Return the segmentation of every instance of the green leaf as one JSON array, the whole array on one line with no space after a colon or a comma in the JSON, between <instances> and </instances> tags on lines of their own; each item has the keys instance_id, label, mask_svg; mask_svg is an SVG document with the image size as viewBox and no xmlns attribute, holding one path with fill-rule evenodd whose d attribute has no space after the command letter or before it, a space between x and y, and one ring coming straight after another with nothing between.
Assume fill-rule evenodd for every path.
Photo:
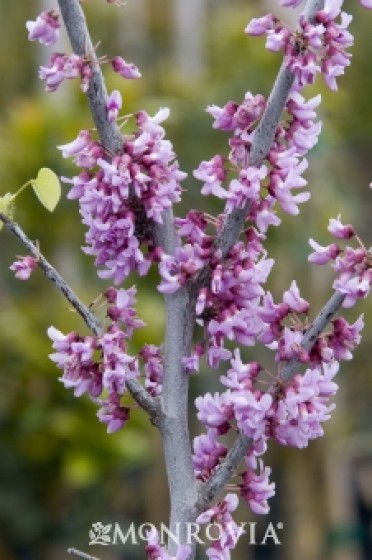
<instances>
[{"instance_id":1,"label":"green leaf","mask_svg":"<svg viewBox=\"0 0 372 560\"><path fill-rule=\"evenodd\" d=\"M10 193L6 193L4 196L0 197L0 212L6 216L7 217L11 219L13 218L15 208L14 199L13 195ZM4 224L0 219L0 232L2 229Z\"/></svg>"},{"instance_id":2,"label":"green leaf","mask_svg":"<svg viewBox=\"0 0 372 560\"><path fill-rule=\"evenodd\" d=\"M41 168L38 173L37 178L31 181L32 186L35 193L42 204L46 208L51 212L53 212L60 199L61 193L61 187L59 179L55 173L50 168Z\"/></svg>"}]
</instances>

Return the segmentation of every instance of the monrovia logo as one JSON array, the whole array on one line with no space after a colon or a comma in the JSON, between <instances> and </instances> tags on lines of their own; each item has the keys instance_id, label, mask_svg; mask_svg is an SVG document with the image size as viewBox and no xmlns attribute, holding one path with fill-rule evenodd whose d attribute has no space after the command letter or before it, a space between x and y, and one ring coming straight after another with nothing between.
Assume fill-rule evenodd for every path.
<instances>
[{"instance_id":1,"label":"monrovia logo","mask_svg":"<svg viewBox=\"0 0 372 560\"><path fill-rule=\"evenodd\" d=\"M165 545L169 539L173 540L176 544L180 544L180 524L176 523L172 532L165 524L161 524L159 530L152 523L144 523L137 526L132 522L124 531L118 522L105 525L100 521L92 524L89 534L89 545L101 545L105 546L110 545L127 544L136 545L147 541L149 533L156 531L159 536L159 545ZM239 534L235 536L237 541L241 534L246 533L249 545L265 545L269 544L282 545L278 534L278 530L283 529L283 523L279 522L274 525L271 521L267 526L262 536L258 538L256 531L257 522L243 522L239 524ZM222 535L227 529L226 524L223 526L216 523L212 523L205 525L200 525L196 523L186 523L186 544L192 544L197 543L203 545L216 540L220 540ZM235 534L231 530L230 535Z\"/></svg>"}]
</instances>

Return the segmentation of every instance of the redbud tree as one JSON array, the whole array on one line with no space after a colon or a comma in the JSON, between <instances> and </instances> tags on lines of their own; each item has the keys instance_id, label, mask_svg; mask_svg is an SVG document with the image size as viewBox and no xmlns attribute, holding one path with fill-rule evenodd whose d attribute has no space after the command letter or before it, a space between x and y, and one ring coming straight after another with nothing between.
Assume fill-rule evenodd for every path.
<instances>
[{"instance_id":1,"label":"redbud tree","mask_svg":"<svg viewBox=\"0 0 372 560\"><path fill-rule=\"evenodd\" d=\"M342 11L343 0L308 0L294 29L271 13L250 21L244 32L250 36L266 36L266 49L283 52L283 61L269 97L248 91L241 102L229 101L222 107L208 106L214 128L228 132L227 152L202 161L192 173L200 182L202 195L223 200L224 211L216 217L192 208L183 218L172 213L187 184L187 174L181 170L163 125L170 111L164 106L153 116L141 109L123 120L133 119L135 131L127 134L121 118L122 98L119 90L107 94L102 69L119 73L125 80L141 78L140 69L120 56L98 58L88 31L82 4L77 0L59 0L57 5L26 24L30 40L53 46L64 24L71 42L72 53L53 52L49 63L38 70L48 93L57 90L65 79L77 79L87 99L94 124L91 130L81 130L70 144L59 146L62 156L72 158L77 168L75 177L62 179L69 187L67 197L78 201L80 217L86 229L84 252L92 255L98 276L114 283L100 295L106 314L103 322L79 298L13 219L17 196L30 184L44 206L53 212L60 195L60 179L46 167L14 194L8 193L0 199L0 221L25 247L28 253L10 266L18 279L25 280L39 267L69 301L90 330L89 336L73 332L63 334L53 325L47 330L54 350L50 358L62 372L60 380L77 397L89 398L96 404L98 420L106 424L108 434L123 429L140 406L162 438L170 500L169 529L180 536L178 544L173 538L163 547L155 530L148 533L147 558L193 558L196 544L188 539L188 524L218 523L221 531L205 552L209 558L228 559L242 531L232 517L240 498L256 514L267 514L276 487L264 462L269 441L300 448L324 434L323 427L335 405L330 402L337 390L336 377L341 360L349 360L361 339L363 315L350 324L342 317L342 308L349 308L368 295L372 281L372 252L366 248L352 225L342 223L340 216L329 220L330 245L323 247L310 238L312 266L330 264L334 271L333 294L318 315L314 315L294 280L278 302L266 287L268 276L276 266L265 245L271 229L282 224L277 210L296 217L311 194L306 189L307 152L317 143L322 125L316 114L322 96L306 98L303 90L321 75L328 87L337 91L337 81L351 61L352 34L347 30L352 16ZM127 283L135 275L146 276L151 268L157 268L161 281L153 287L163 295L166 317L165 341L161 347L147 342L136 356L127 347L134 331L145 325L136 312L136 287ZM205 431L191 442L188 425L188 389L190 377L198 373L202 359L209 368L222 370L219 393L201 395L195 399L196 414ZM271 352L272 364L243 363L239 349L261 345ZM278 0L283 7L293 8L302 4L301 0ZM261 381L263 374L273 379L268 389ZM363 8L372 8L371 0L360 0ZM228 447L226 435L233 435L233 444Z\"/></svg>"}]
</instances>

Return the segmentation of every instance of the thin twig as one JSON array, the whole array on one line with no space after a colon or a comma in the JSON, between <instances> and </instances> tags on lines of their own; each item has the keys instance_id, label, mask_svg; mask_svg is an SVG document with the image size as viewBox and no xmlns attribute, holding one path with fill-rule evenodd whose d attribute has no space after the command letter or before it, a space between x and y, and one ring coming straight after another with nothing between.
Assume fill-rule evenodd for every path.
<instances>
[{"instance_id":1,"label":"thin twig","mask_svg":"<svg viewBox=\"0 0 372 560\"><path fill-rule=\"evenodd\" d=\"M84 559L85 560L100 560L99 558L88 554L75 548L70 548L66 550L68 554L76 556Z\"/></svg>"},{"instance_id":2,"label":"thin twig","mask_svg":"<svg viewBox=\"0 0 372 560\"><path fill-rule=\"evenodd\" d=\"M39 249L28 237L16 222L13 221L0 212L0 219L6 227L23 245L36 260L39 267L45 275L61 292L83 319L85 323L88 327L95 335L99 335L102 331L102 327L98 319L81 301L70 287L52 265L44 258Z\"/></svg>"},{"instance_id":3,"label":"thin twig","mask_svg":"<svg viewBox=\"0 0 372 560\"><path fill-rule=\"evenodd\" d=\"M82 318L89 329L98 337L102 332L102 325L96 316L82 302L68 284L56 270L45 258L40 252L40 250L28 237L18 224L10 219L2 213L0 213L0 219L8 230L15 236L36 260L39 267L45 275L57 288L65 297ZM157 424L160 408L159 400L152 397L144 388L137 379L132 379L127 382L127 386L131 394L135 400L150 416L154 424Z\"/></svg>"}]
</instances>

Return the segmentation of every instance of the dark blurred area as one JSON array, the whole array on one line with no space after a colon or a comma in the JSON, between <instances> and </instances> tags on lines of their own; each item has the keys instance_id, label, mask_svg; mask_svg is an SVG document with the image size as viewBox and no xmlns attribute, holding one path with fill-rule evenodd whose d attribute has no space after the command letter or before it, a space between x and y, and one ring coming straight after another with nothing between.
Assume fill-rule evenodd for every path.
<instances>
[{"instance_id":1,"label":"dark blurred area","mask_svg":"<svg viewBox=\"0 0 372 560\"><path fill-rule=\"evenodd\" d=\"M9 267L23 248L5 231L0 232L0 560L62 560L73 546L105 560L134 560L146 557L142 546L89 547L89 531L94 522L117 523L123 528L146 521L156 524L167 521L168 499L159 438L143 413L134 413L132 422L121 432L108 436L104 425L97 423L95 408L86 398L76 399L57 381L60 374L47 356L52 352L46 330L52 324L63 332L87 332L80 319L69 308L62 296L37 270L28 282L16 281ZM190 174L182 203L174 210L181 216L189 208L207 209L212 214L222 209L200 196L200 185L192 177L192 170L203 159L227 152L227 136L211 128L211 118L203 109L210 104L222 105L229 99L241 101L247 90L268 95L280 63L280 56L264 51L264 40L247 37L243 30L251 17L264 14L278 3L240 0L128 0L121 9L102 0L88 0L84 4L94 43L99 43L98 54L119 55L141 67L142 80L125 81L105 68L108 90L120 89L124 102L123 115L143 109L153 114L161 106L170 106L171 116L165 128L178 154L181 168ZM345 316L350 321L365 313L364 339L353 361L342 364L336 412L325 427L326 436L304 450L271 447L265 462L273 468L272 478L278 484L270 514L264 518L254 517L243 504L238 511L238 521L249 521L255 532L255 543L262 543L269 522L275 526L282 545L268 538L266 544L255 544L243 536L235 554L236 560L370 560L372 558L372 369L369 354L372 345L372 306L370 301L360 303ZM320 116L325 126L317 146L310 155L307 176L313 198L302 207L300 217L283 216L283 226L270 229L268 248L276 261L269 288L278 297L295 277L304 297L311 301L314 315L331 295L332 272L308 266L309 236L326 245L328 219L340 214L345 223L352 223L368 248L372 243L372 196L368 184L372 181L372 96L371 40L372 13L361 9L358 2L345 1L345 10L355 15L351 30L355 36L353 62L345 77L339 79L339 93L330 92L319 82L304 94L309 97L322 92ZM92 121L77 81L62 84L58 92L47 95L37 77L37 66L47 62L52 50L28 41L24 21L35 18L41 10L57 6L51 1L9 2L0 0L0 194L14 192L43 166L70 177L76 171L55 146L71 141L81 128L91 128ZM87 304L109 285L98 280L91 258L81 253L84 233L76 204L64 198L53 214L49 214L28 191L23 194L15 218ZM133 342L133 352L146 342L160 343L164 326L162 302L154 287L157 279L140 281L138 313L149 325L138 332ZM218 374L206 372L192 379L191 396L218 389ZM259 349L243 353L246 360L260 357ZM66 38L62 36L56 50L70 50ZM201 427L193 420L192 431L197 434Z\"/></svg>"}]
</instances>

